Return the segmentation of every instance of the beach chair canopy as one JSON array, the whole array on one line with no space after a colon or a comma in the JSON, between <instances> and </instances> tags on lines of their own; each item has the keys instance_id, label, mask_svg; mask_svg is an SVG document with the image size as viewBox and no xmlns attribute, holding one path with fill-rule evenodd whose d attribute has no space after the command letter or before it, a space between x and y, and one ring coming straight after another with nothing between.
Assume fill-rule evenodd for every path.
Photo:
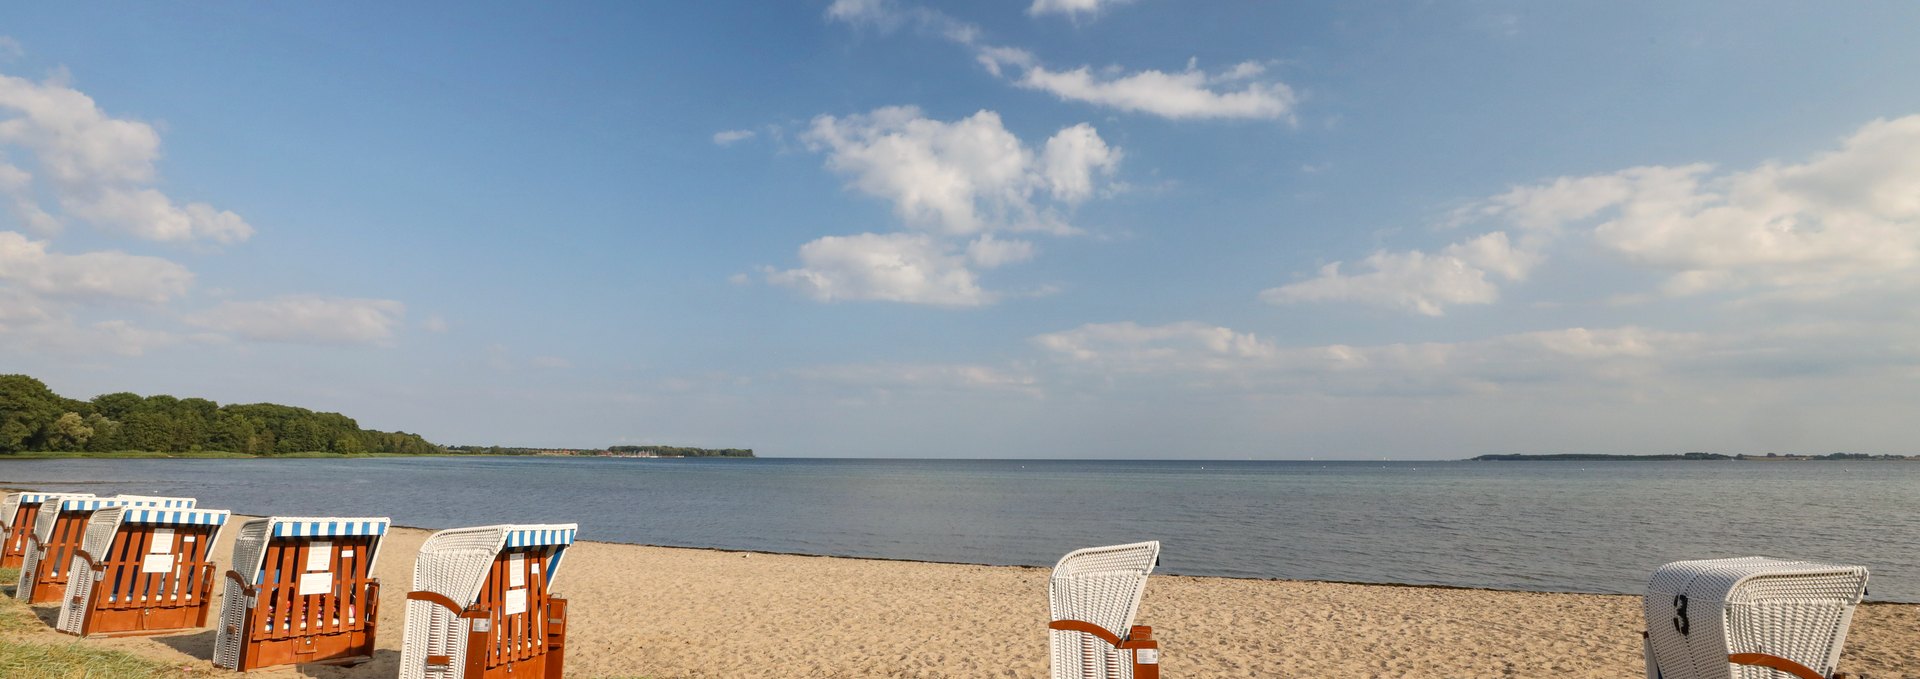
<instances>
[{"instance_id":1,"label":"beach chair canopy","mask_svg":"<svg viewBox=\"0 0 1920 679\"><path fill-rule=\"evenodd\" d=\"M1824 679L1835 674L1851 618L1865 591L1868 573L1864 567L1753 557L1673 562L1654 571L1644 601L1647 629L1648 676L1663 679L1774 679L1788 675L1811 679Z\"/></svg>"},{"instance_id":2,"label":"beach chair canopy","mask_svg":"<svg viewBox=\"0 0 1920 679\"><path fill-rule=\"evenodd\" d=\"M511 524L444 530L429 537L421 547L415 561L413 592L409 594L400 668L400 679L469 679L468 667L476 667L481 675L517 664L522 670L514 676L539 677L551 661L551 676L558 676L559 645L564 639L564 601L550 599L550 586L566 550L573 542L578 524ZM469 639L481 639L486 648L468 649Z\"/></svg>"},{"instance_id":3,"label":"beach chair canopy","mask_svg":"<svg viewBox=\"0 0 1920 679\"><path fill-rule=\"evenodd\" d=\"M229 511L131 504L96 509L89 519L80 549L72 558L56 630L72 634L151 633L204 625L213 576L212 553L220 529L228 522Z\"/></svg>"},{"instance_id":4,"label":"beach chair canopy","mask_svg":"<svg viewBox=\"0 0 1920 679\"><path fill-rule=\"evenodd\" d=\"M1157 541L1083 549L1069 553L1056 564L1049 581L1049 596L1052 621L1048 635L1053 679L1105 679L1110 676L1133 677L1133 659L1118 647L1128 638L1150 574L1157 563L1160 547ZM1071 624L1075 622L1087 624L1091 629Z\"/></svg>"},{"instance_id":5,"label":"beach chair canopy","mask_svg":"<svg viewBox=\"0 0 1920 679\"><path fill-rule=\"evenodd\" d=\"M379 589L372 575L390 519L386 517L265 517L241 523L234 545L233 562L222 591L213 658L215 666L241 671L282 664L371 656Z\"/></svg>"},{"instance_id":6,"label":"beach chair canopy","mask_svg":"<svg viewBox=\"0 0 1920 679\"><path fill-rule=\"evenodd\" d=\"M46 497L36 515L34 527L28 538L15 595L16 599L33 603L53 601L66 589L67 573L63 570L70 563L74 551L80 548L91 514L103 508L125 506L164 508L193 508L198 502L193 498L154 496L120 495L103 498L92 496L62 496L57 494Z\"/></svg>"},{"instance_id":7,"label":"beach chair canopy","mask_svg":"<svg viewBox=\"0 0 1920 679\"><path fill-rule=\"evenodd\" d=\"M82 498L90 498L95 496L89 493L56 493L34 492L17 492L6 495L4 501L0 501L0 527L9 528L15 527L15 520L18 513L23 507L37 510L47 499Z\"/></svg>"}]
</instances>

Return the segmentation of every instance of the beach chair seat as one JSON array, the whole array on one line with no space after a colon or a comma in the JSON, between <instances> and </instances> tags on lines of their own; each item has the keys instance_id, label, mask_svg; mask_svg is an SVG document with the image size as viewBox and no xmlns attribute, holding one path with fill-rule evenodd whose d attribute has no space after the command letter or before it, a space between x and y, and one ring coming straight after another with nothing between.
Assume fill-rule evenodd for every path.
<instances>
[{"instance_id":1,"label":"beach chair seat","mask_svg":"<svg viewBox=\"0 0 1920 679\"><path fill-rule=\"evenodd\" d=\"M1159 649L1149 626L1133 626L1149 575L1158 562L1159 542L1147 542L1083 549L1069 553L1057 563L1048 582L1051 617L1049 639L1052 679L1158 679Z\"/></svg>"},{"instance_id":2,"label":"beach chair seat","mask_svg":"<svg viewBox=\"0 0 1920 679\"><path fill-rule=\"evenodd\" d=\"M170 509L135 506L118 506L95 510L88 521L82 547L73 555L56 629L64 633L85 637L161 634L205 625L215 574L212 554L219 532L230 516L228 510Z\"/></svg>"},{"instance_id":3,"label":"beach chair seat","mask_svg":"<svg viewBox=\"0 0 1920 679\"><path fill-rule=\"evenodd\" d=\"M265 517L240 524L234 546L233 569L226 572L215 633L213 665L241 672L292 663L354 664L371 658L377 629L380 582L371 575L390 520L386 517Z\"/></svg>"},{"instance_id":4,"label":"beach chair seat","mask_svg":"<svg viewBox=\"0 0 1920 679\"><path fill-rule=\"evenodd\" d=\"M551 598L550 588L566 549L573 543L578 524L521 524L452 529L435 533L422 544L415 562L413 590L408 594L399 679L562 679L566 623L566 600Z\"/></svg>"},{"instance_id":5,"label":"beach chair seat","mask_svg":"<svg viewBox=\"0 0 1920 679\"><path fill-rule=\"evenodd\" d=\"M20 568L23 564L38 512L46 500L60 498L90 498L95 496L89 493L59 493L18 492L8 494L0 504L0 535L4 535L4 549L0 549L0 568Z\"/></svg>"},{"instance_id":6,"label":"beach chair seat","mask_svg":"<svg viewBox=\"0 0 1920 679\"><path fill-rule=\"evenodd\" d=\"M1666 564L1653 573L1643 604L1648 630L1642 634L1648 679L1834 679L1846 676L1836 671L1853 613L1864 595L1869 572L1864 567L1753 557L1684 561Z\"/></svg>"},{"instance_id":7,"label":"beach chair seat","mask_svg":"<svg viewBox=\"0 0 1920 679\"><path fill-rule=\"evenodd\" d=\"M111 497L48 497L36 512L33 531L28 535L15 598L30 604L59 602L66 589L70 573L65 569L72 561L73 554L81 548L88 522L95 511L108 507L129 506L169 509L190 509L196 505L194 498L118 495Z\"/></svg>"}]
</instances>

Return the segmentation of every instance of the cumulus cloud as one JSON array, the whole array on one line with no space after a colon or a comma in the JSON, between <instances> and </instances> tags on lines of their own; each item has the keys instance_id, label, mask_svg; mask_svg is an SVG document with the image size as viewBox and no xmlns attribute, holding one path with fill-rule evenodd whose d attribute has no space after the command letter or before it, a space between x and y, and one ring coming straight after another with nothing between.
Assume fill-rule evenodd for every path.
<instances>
[{"instance_id":1,"label":"cumulus cloud","mask_svg":"<svg viewBox=\"0 0 1920 679\"><path fill-rule=\"evenodd\" d=\"M1632 265L1669 274L1662 291L1672 296L1757 289L1789 289L1831 295L1884 282L1888 276L1920 269L1920 116L1869 122L1842 141L1841 148L1800 164L1769 162L1749 170L1715 174L1713 166L1639 167L1602 175L1560 178L1533 186L1521 186L1467 209L1463 215L1506 220L1522 228L1558 234L1583 220L1599 219L1585 234L1596 245Z\"/></svg>"},{"instance_id":2,"label":"cumulus cloud","mask_svg":"<svg viewBox=\"0 0 1920 679\"><path fill-rule=\"evenodd\" d=\"M215 308L185 317L188 323L260 341L340 345L376 343L390 338L403 321L406 305L394 300L338 298L309 295L287 295L268 301L240 302L228 301Z\"/></svg>"},{"instance_id":3,"label":"cumulus cloud","mask_svg":"<svg viewBox=\"0 0 1920 679\"><path fill-rule=\"evenodd\" d=\"M1096 14L1108 7L1129 3L1134 0L1034 0L1027 13L1035 17L1047 14L1061 14L1076 18L1083 14Z\"/></svg>"},{"instance_id":4,"label":"cumulus cloud","mask_svg":"<svg viewBox=\"0 0 1920 679\"><path fill-rule=\"evenodd\" d=\"M756 136L756 132L752 130L731 130L715 133L712 138L714 143L723 147L728 146L736 142L747 140Z\"/></svg>"},{"instance_id":5,"label":"cumulus cloud","mask_svg":"<svg viewBox=\"0 0 1920 679\"><path fill-rule=\"evenodd\" d=\"M953 253L951 247L926 234L865 234L853 236L827 236L803 245L799 253L804 268L768 273L769 283L793 288L817 301L850 300L877 300L949 306L977 306L993 302L996 296L980 287L965 255Z\"/></svg>"},{"instance_id":6,"label":"cumulus cloud","mask_svg":"<svg viewBox=\"0 0 1920 679\"><path fill-rule=\"evenodd\" d=\"M4 281L41 295L82 299L114 298L155 303L167 302L170 297L184 294L195 276L185 267L162 258L133 255L112 251L68 255L48 252L49 242L30 240L19 232L0 232L0 281Z\"/></svg>"},{"instance_id":7,"label":"cumulus cloud","mask_svg":"<svg viewBox=\"0 0 1920 679\"><path fill-rule=\"evenodd\" d=\"M255 230L237 215L200 202L180 206L157 190L146 187L156 181L155 163L160 155L160 135L147 123L110 117L89 97L54 77L39 83L22 78L0 75L0 111L14 116L0 120L0 145L15 145L32 151L63 212L111 231L146 239L167 241L205 238L224 243L245 241ZM10 164L0 163L0 189L6 189L14 214L31 228L44 232L57 227L58 222L45 214L25 184L35 177Z\"/></svg>"},{"instance_id":8,"label":"cumulus cloud","mask_svg":"<svg viewBox=\"0 0 1920 679\"><path fill-rule=\"evenodd\" d=\"M897 214L910 225L946 235L968 235L1004 229L1071 233L1074 229L1034 202L1037 193L1049 195L1064 203L1077 203L1093 191L1095 174L1111 174L1120 160L1119 150L1108 147L1091 126L1084 124L1066 128L1047 141L1041 157L1004 127L998 113L984 110L956 122L925 119L917 107L888 107L845 118L819 116L803 138L812 149L828 153L827 167L849 177L849 187L893 202Z\"/></svg>"},{"instance_id":9,"label":"cumulus cloud","mask_svg":"<svg viewBox=\"0 0 1920 679\"><path fill-rule=\"evenodd\" d=\"M1324 265L1318 278L1262 291L1261 299L1276 304L1323 301L1350 301L1433 316L1443 315L1446 304L1489 304L1498 300L1499 292L1489 273L1511 281L1524 280L1528 272L1543 259L1540 255L1514 248L1504 232L1496 232L1462 243L1454 244L1432 255L1416 250L1401 252L1378 251L1361 262L1369 271L1350 275L1340 273L1341 261Z\"/></svg>"}]
</instances>

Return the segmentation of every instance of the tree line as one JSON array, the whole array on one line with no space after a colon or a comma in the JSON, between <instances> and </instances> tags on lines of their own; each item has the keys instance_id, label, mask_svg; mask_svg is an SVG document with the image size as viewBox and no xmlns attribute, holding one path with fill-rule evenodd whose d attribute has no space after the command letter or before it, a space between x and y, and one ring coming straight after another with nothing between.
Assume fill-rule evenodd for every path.
<instances>
[{"instance_id":1,"label":"tree line","mask_svg":"<svg viewBox=\"0 0 1920 679\"><path fill-rule=\"evenodd\" d=\"M0 455L32 451L143 451L166 452L220 451L258 455L311 452L345 453L445 454L446 448L427 442L417 434L364 430L352 419L338 413L318 413L302 408L266 403L222 406L211 400L157 395L144 397L126 392L96 396L88 402L60 397L39 380L26 375L0 375Z\"/></svg>"},{"instance_id":2,"label":"tree line","mask_svg":"<svg viewBox=\"0 0 1920 679\"><path fill-rule=\"evenodd\" d=\"M610 446L607 450L614 453L631 454L649 454L663 456L686 457L740 457L749 458L754 457L752 449L712 449L651 445L643 446Z\"/></svg>"}]
</instances>

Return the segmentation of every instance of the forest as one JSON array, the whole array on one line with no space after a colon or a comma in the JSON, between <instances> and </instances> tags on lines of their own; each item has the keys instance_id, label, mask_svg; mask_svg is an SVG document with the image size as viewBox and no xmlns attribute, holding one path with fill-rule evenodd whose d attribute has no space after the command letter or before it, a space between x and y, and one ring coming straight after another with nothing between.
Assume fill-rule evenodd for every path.
<instances>
[{"instance_id":1,"label":"forest","mask_svg":"<svg viewBox=\"0 0 1920 679\"><path fill-rule=\"evenodd\" d=\"M32 451L77 452L149 451L156 452L220 451L256 455L320 452L348 454L379 453L410 455L445 454L447 450L412 433L362 430L355 420L338 413L319 413L302 408L266 403L222 406L211 400L157 395L144 397L131 393L104 394L85 401L60 397L39 380L26 375L0 375L0 456Z\"/></svg>"}]
</instances>

